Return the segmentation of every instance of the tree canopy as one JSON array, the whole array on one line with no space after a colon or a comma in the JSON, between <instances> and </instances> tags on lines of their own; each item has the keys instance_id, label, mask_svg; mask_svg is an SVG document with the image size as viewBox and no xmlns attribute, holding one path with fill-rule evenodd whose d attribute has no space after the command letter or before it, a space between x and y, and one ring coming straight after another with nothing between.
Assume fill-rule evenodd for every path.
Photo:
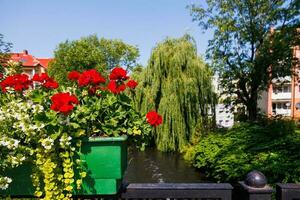
<instances>
[{"instance_id":1,"label":"tree canopy","mask_svg":"<svg viewBox=\"0 0 300 200\"><path fill-rule=\"evenodd\" d=\"M101 71L109 70L116 66L125 66L131 69L136 65L136 60L139 55L139 52L137 47L127 44L120 40L113 40L102 38L99 39L96 35L91 35L93 36L84 37L78 40L70 41L68 40L59 44L54 53L54 61L50 62L48 70L48 73L61 83L64 83L67 72L74 70L81 71L88 69L95 68Z\"/></svg>"},{"instance_id":2,"label":"tree canopy","mask_svg":"<svg viewBox=\"0 0 300 200\"><path fill-rule=\"evenodd\" d=\"M9 54L8 54L10 51L12 47L12 43L8 42L6 42L2 39L4 38L3 34L0 34L0 73L3 73L3 65L7 62L9 58Z\"/></svg>"},{"instance_id":3,"label":"tree canopy","mask_svg":"<svg viewBox=\"0 0 300 200\"><path fill-rule=\"evenodd\" d=\"M206 66L202 59L198 57L195 44L190 36L186 35L178 39L167 39L159 44L153 49L147 66L139 75L139 85L136 89L136 95L134 99L137 109L144 113L151 109L159 112L163 117L163 124L155 129L152 134L158 149L164 151L169 151L180 150L190 141L198 126L204 127L209 121L208 111L212 106L214 97L211 85L211 72Z\"/></svg>"},{"instance_id":4,"label":"tree canopy","mask_svg":"<svg viewBox=\"0 0 300 200\"><path fill-rule=\"evenodd\" d=\"M209 41L209 46L207 50L207 56L211 61L211 65L220 77L222 86L226 94L233 94L234 99L229 99L237 104L241 103L246 106L249 119L255 120L257 116L257 101L262 91L266 89L273 78L283 77L287 75L291 75L291 69L292 62L298 62L293 57L293 53L292 49L299 44L299 29L297 33L299 26L300 0L250 0L206 0L206 6L191 5L190 8L193 19L198 22L201 27L205 29L213 28L214 32L213 39Z\"/></svg>"}]
</instances>

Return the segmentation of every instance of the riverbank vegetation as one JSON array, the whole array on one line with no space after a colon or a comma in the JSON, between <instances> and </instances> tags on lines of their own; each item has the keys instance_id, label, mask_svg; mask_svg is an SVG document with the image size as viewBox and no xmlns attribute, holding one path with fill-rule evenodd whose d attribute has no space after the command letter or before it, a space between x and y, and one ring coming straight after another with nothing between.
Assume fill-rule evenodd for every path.
<instances>
[{"instance_id":1,"label":"riverbank vegetation","mask_svg":"<svg viewBox=\"0 0 300 200\"><path fill-rule=\"evenodd\" d=\"M227 130L218 130L208 135L201 138L198 143L186 149L185 154L185 159L189 160L197 168L206 173L208 178L219 182L235 182L243 180L248 172L255 169L264 173L268 179L268 183L285 182L289 182L300 183L300 135L298 130L295 130L295 125L293 121L280 119L264 119L258 122L246 122L238 124L231 129Z\"/></svg>"}]
</instances>

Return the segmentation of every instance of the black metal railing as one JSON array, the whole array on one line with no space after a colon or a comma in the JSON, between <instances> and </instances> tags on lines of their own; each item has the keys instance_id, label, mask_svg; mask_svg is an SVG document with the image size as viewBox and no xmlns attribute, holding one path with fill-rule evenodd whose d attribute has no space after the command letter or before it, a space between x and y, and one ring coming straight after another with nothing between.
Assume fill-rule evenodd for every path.
<instances>
[{"instance_id":1,"label":"black metal railing","mask_svg":"<svg viewBox=\"0 0 300 200\"><path fill-rule=\"evenodd\" d=\"M300 200L300 184L292 184L294 183L284 184L278 183L276 186L276 199L279 200Z\"/></svg>"},{"instance_id":2,"label":"black metal railing","mask_svg":"<svg viewBox=\"0 0 300 200\"><path fill-rule=\"evenodd\" d=\"M227 183L219 183L221 184L211 183L208 184L204 183L195 183L191 184L185 183L158 183L156 184L129 184L126 189L121 195L122 199L178 199L210 199L227 200L231 200L233 187Z\"/></svg>"},{"instance_id":3,"label":"black metal railing","mask_svg":"<svg viewBox=\"0 0 300 200\"><path fill-rule=\"evenodd\" d=\"M180 199L185 200L189 199L194 200L260 200L272 200L272 195L276 194L276 200L300 200L300 184L288 183L290 184L282 184L280 183L276 184L276 190L267 184L265 176L261 172L253 171L248 174L246 179L234 187L228 183L154 183L138 183L124 184L118 195L102 196L75 196L74 199L101 199L108 200L113 199L122 200L151 199L158 200L162 199L171 200ZM13 197L14 200L16 197Z\"/></svg>"}]
</instances>

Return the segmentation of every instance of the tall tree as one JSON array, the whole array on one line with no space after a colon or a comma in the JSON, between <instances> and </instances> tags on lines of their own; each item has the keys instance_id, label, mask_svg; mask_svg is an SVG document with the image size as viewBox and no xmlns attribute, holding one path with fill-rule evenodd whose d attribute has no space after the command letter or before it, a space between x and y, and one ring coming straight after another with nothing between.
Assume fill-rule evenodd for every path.
<instances>
[{"instance_id":1,"label":"tall tree","mask_svg":"<svg viewBox=\"0 0 300 200\"><path fill-rule=\"evenodd\" d=\"M209 41L209 46L207 52L207 57L212 61L211 65L220 77L224 92L235 96L234 103L241 103L246 106L248 113L248 118L254 121L257 117L257 101L262 91L266 89L273 78L279 78L287 75L291 75L291 66L292 62L300 62L293 59L292 49L299 44L299 30L295 29L299 26L300 0L206 0L206 6L191 5L190 9L194 20L199 22L200 26L205 29L213 28L214 32L213 39Z\"/></svg>"},{"instance_id":2,"label":"tall tree","mask_svg":"<svg viewBox=\"0 0 300 200\"><path fill-rule=\"evenodd\" d=\"M139 85L136 89L135 103L138 110L145 112L152 109L158 111L163 117L164 121L162 125L156 128L153 132L155 142L159 150L166 151L181 150L191 139L196 130L197 125L206 125L209 120L208 111L212 106L214 96L211 87L211 72L206 66L202 59L198 57L195 44L190 36L186 35L178 39L167 39L155 47L152 51L148 65L140 74L140 78Z\"/></svg>"},{"instance_id":3,"label":"tall tree","mask_svg":"<svg viewBox=\"0 0 300 200\"><path fill-rule=\"evenodd\" d=\"M99 39L96 35L91 35L93 36L84 37L78 40L71 41L67 41L60 43L54 53L54 60L49 64L48 73L61 83L64 83L68 72L73 70L82 71L86 69L96 68L101 71L109 70L114 67L118 65L127 67L131 70L136 64L136 60L139 55L137 47L127 44L120 40L111 40L103 38Z\"/></svg>"},{"instance_id":4,"label":"tall tree","mask_svg":"<svg viewBox=\"0 0 300 200\"><path fill-rule=\"evenodd\" d=\"M3 73L4 68L3 67L7 62L9 59L9 55L10 57L9 53L12 47L12 43L6 42L2 39L4 38L3 34L0 34L0 73Z\"/></svg>"}]
</instances>

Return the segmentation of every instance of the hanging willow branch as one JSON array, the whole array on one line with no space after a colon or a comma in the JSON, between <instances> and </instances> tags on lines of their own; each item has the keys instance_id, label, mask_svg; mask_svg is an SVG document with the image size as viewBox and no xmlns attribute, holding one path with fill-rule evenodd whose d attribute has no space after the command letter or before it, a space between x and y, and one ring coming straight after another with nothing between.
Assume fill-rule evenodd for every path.
<instances>
[{"instance_id":1,"label":"hanging willow branch","mask_svg":"<svg viewBox=\"0 0 300 200\"><path fill-rule=\"evenodd\" d=\"M159 150L168 151L180 150L190 141L195 131L196 126L204 127L204 123L208 123L208 110L212 107L214 100L211 83L211 72L197 55L196 47L191 37L187 35L178 39L167 39L163 42L157 45L153 50L147 68L139 75L140 83L135 98L135 105L137 109L144 113L151 109L156 110L162 115L164 120L163 124L155 129L152 133L155 139L155 142Z\"/></svg>"}]
</instances>

